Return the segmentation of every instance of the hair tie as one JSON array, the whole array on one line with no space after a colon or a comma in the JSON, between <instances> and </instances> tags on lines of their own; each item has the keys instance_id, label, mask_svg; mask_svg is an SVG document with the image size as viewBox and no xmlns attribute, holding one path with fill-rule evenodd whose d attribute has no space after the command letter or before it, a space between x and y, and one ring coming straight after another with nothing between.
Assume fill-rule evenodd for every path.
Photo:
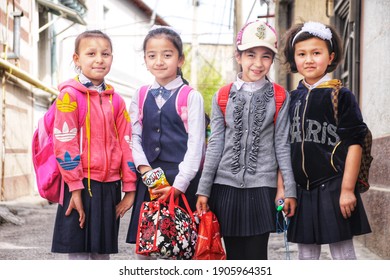
<instances>
[{"instance_id":1,"label":"hair tie","mask_svg":"<svg viewBox=\"0 0 390 280\"><path fill-rule=\"evenodd\" d=\"M293 48L295 40L299 37L298 36L305 32L317 37L321 38L323 40L328 40L332 47L332 33L330 29L323 24L318 22L306 22L301 29L294 37L291 44Z\"/></svg>"}]
</instances>

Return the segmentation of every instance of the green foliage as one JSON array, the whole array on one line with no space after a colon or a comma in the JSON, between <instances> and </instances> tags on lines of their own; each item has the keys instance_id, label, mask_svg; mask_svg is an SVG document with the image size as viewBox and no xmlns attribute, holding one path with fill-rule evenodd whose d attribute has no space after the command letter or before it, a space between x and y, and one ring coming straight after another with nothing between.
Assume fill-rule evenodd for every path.
<instances>
[{"instance_id":1,"label":"green foliage","mask_svg":"<svg viewBox=\"0 0 390 280\"><path fill-rule=\"evenodd\" d=\"M199 57L200 71L197 72L198 84L193 86L201 93L204 99L205 112L210 115L211 112L212 98L214 94L219 88L225 84L225 82L219 72L219 70L214 68L214 63L206 61ZM190 46L186 46L184 50L185 56L186 58L182 70L184 78L188 80L191 83L190 79L191 75L191 56L189 55L191 48Z\"/></svg>"}]
</instances>

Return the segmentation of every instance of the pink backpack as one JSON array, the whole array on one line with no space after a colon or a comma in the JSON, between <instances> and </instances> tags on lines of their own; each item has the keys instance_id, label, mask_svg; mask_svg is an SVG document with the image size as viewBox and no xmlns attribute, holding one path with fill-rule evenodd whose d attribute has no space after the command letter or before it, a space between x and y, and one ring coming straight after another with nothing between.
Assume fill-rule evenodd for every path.
<instances>
[{"instance_id":1,"label":"pink backpack","mask_svg":"<svg viewBox=\"0 0 390 280\"><path fill-rule=\"evenodd\" d=\"M187 105L188 97L189 93L193 90L193 88L187 85L183 85L180 89L177 95L176 102L176 109L178 114L181 118L184 124L186 130L188 133L188 112ZM139 121L142 125L143 113L143 109L146 98L147 93L150 89L150 85L145 85L140 88L139 93L138 108L139 106Z\"/></svg>"},{"instance_id":2,"label":"pink backpack","mask_svg":"<svg viewBox=\"0 0 390 280\"><path fill-rule=\"evenodd\" d=\"M39 120L37 129L35 131L32 140L32 158L35 171L38 190L41 197L46 199L51 202L63 204L63 192L64 184L54 152L53 139L53 133L56 102L54 102L44 116ZM85 122L87 111L87 104L85 96L80 92L75 90L77 101L77 105L79 112L79 127L83 126ZM119 109L119 97L116 93L112 95L113 100L115 119Z\"/></svg>"}]
</instances>

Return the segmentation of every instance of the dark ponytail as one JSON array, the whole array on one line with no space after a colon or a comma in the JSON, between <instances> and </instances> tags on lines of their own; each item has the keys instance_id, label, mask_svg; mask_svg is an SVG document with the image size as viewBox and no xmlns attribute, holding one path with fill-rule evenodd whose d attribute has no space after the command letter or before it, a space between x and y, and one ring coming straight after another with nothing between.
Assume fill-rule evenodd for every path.
<instances>
[{"instance_id":1,"label":"dark ponytail","mask_svg":"<svg viewBox=\"0 0 390 280\"><path fill-rule=\"evenodd\" d=\"M185 78L184 80L183 74L181 68L178 68L177 71L177 75L178 75L182 78L183 82L187 85L189 85L189 83Z\"/></svg>"}]
</instances>

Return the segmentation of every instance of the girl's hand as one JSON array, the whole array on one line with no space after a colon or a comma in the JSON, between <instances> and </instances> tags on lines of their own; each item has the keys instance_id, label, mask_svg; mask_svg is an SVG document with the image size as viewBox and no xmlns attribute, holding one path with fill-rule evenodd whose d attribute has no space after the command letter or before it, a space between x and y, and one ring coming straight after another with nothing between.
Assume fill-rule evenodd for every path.
<instances>
[{"instance_id":1,"label":"girl's hand","mask_svg":"<svg viewBox=\"0 0 390 280\"><path fill-rule=\"evenodd\" d=\"M352 213L354 210L357 204L356 196L352 190L348 190L342 189L340 196L340 200L339 201L340 205L340 209L342 214L345 219L351 217Z\"/></svg>"},{"instance_id":2,"label":"girl's hand","mask_svg":"<svg viewBox=\"0 0 390 280\"><path fill-rule=\"evenodd\" d=\"M341 189L340 200L339 198L340 209L342 214L345 219L350 218L357 204L357 200L354 192L355 186L358 176L360 165L362 153L362 147L357 144L349 146L347 155L345 163L344 172Z\"/></svg>"},{"instance_id":3,"label":"girl's hand","mask_svg":"<svg viewBox=\"0 0 390 280\"><path fill-rule=\"evenodd\" d=\"M208 211L209 211L209 206L207 202L208 202L208 197L206 196L199 195L197 199L196 208L199 215L200 216Z\"/></svg>"},{"instance_id":4,"label":"girl's hand","mask_svg":"<svg viewBox=\"0 0 390 280\"><path fill-rule=\"evenodd\" d=\"M171 189L172 187L174 190L174 197L177 198L182 192L175 188L171 186L167 186L167 187L157 189L153 189L152 192L153 194L158 195L162 195L157 199L161 200L165 200L167 199Z\"/></svg>"},{"instance_id":5,"label":"girl's hand","mask_svg":"<svg viewBox=\"0 0 390 280\"><path fill-rule=\"evenodd\" d=\"M126 192L123 198L118 204L116 207L116 219L120 218L118 217L122 218L127 211L133 206L135 197L135 191L131 191L133 192Z\"/></svg>"},{"instance_id":6,"label":"girl's hand","mask_svg":"<svg viewBox=\"0 0 390 280\"><path fill-rule=\"evenodd\" d=\"M286 217L291 217L295 215L296 207L297 207L297 203L296 199L291 197L285 198L285 192L282 174L280 170L278 170L277 192L276 194L275 205L277 205L279 199L283 199L284 201L283 212L285 213Z\"/></svg>"},{"instance_id":7,"label":"girl's hand","mask_svg":"<svg viewBox=\"0 0 390 280\"><path fill-rule=\"evenodd\" d=\"M69 216L74 208L78 213L79 215L79 222L80 228L84 228L85 220L85 213L83 207L82 199L81 197L81 193L82 189L78 190L72 191L70 202L65 214L67 216Z\"/></svg>"},{"instance_id":8,"label":"girl's hand","mask_svg":"<svg viewBox=\"0 0 390 280\"><path fill-rule=\"evenodd\" d=\"M296 199L292 197L287 197L289 198L285 198L284 203L283 212L285 213L286 217L290 218L291 217L295 215L296 207L297 207L297 203Z\"/></svg>"}]
</instances>

